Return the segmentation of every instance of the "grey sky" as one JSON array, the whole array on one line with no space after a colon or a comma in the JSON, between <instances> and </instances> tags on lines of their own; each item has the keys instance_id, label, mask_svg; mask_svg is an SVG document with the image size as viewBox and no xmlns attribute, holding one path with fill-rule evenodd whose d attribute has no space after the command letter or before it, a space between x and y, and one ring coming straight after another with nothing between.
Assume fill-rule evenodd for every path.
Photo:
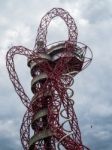
<instances>
[{"instance_id":1,"label":"grey sky","mask_svg":"<svg viewBox=\"0 0 112 150\"><path fill-rule=\"evenodd\" d=\"M83 42L89 46L92 49L94 56L93 62L91 64L88 68L76 76L75 81L74 87L75 94L74 98L75 102L75 107L79 122L84 144L91 148L91 150L112 150L112 86L111 82L112 76L112 67L111 63L112 57L112 14L112 0L82 0L52 0L54 1L48 0L26 0L22 1L12 0L8 0L4 1L0 0L0 53L1 51L0 60L0 125L0 150L22 150L21 146L19 134L19 130L25 110L25 108L22 104L19 98L16 94L12 85L9 79L7 71L5 65L5 57L6 53L11 46L16 45L22 45L30 49L33 49L37 31L37 28L41 19L45 13L54 7L61 7L65 9L70 12L71 16L73 16L77 25L79 34L78 41ZM67 35L67 29L65 23L59 18L57 18L52 21L50 25L47 40L48 38L49 43L54 41L66 39ZM31 82L30 71L26 64L26 58L17 56L15 61L17 70L21 81L26 91L31 98L32 94L30 91L30 80ZM93 126L91 129L91 125Z\"/></svg>"}]
</instances>

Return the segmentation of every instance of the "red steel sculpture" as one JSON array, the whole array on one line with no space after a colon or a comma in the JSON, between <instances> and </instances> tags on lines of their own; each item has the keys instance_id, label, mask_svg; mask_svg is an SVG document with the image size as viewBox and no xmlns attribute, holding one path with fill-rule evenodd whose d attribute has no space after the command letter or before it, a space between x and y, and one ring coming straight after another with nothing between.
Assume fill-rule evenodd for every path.
<instances>
[{"instance_id":1,"label":"red steel sculpture","mask_svg":"<svg viewBox=\"0 0 112 150\"><path fill-rule=\"evenodd\" d=\"M27 110L23 118L20 133L21 140L24 150L65 150L90 150L82 144L81 135L80 130L78 125L78 121L73 107L74 103L72 99L74 92L70 87L73 85L74 81L73 77L77 75L81 71L89 65L92 59L92 53L89 47L81 43L77 42L77 36L78 34L76 25L73 19L68 12L61 8L54 8L48 12L42 19L38 29L35 45L33 50L28 49L22 46L14 46L7 52L6 59L6 64L8 71L10 79L12 82L16 91L20 98L23 104L26 106ZM15 68L14 61L14 57L16 54L23 55L27 57L28 61L27 63L31 70L32 81L31 82L31 89L34 95L31 101L25 92L23 87L20 82L17 74ZM48 45L46 39L47 31L49 24L53 18L58 16L61 17L65 22L68 28L68 40L55 43Z\"/></svg>"}]
</instances>

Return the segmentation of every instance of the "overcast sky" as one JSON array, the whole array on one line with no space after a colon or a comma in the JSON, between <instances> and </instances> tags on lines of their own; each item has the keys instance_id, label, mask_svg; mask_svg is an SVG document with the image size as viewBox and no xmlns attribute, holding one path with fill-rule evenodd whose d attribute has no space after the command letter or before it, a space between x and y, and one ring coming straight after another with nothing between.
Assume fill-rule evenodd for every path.
<instances>
[{"instance_id":1,"label":"overcast sky","mask_svg":"<svg viewBox=\"0 0 112 150\"><path fill-rule=\"evenodd\" d=\"M21 45L33 50L38 26L41 19L45 13L54 7L61 7L69 11L74 18L78 28L78 41L82 42L86 44L92 49L94 57L93 61L89 67L85 70L76 76L74 88L75 94L74 98L75 102L75 110L77 114L84 144L88 146L92 150L112 150L112 82L112 34L112 0L45 0L25 0L21 1L13 0L0 0L0 66L0 132L0 150L22 150L19 134L19 130L22 120L22 118L26 109L22 104L19 98L16 94L12 85L9 79L5 64L5 57L6 53L11 46L17 45ZM67 39L67 29L65 23L59 18L57 18L52 21L50 25L47 39L49 43L55 41ZM30 98L32 97L30 90L30 83L31 79L29 67L28 69L27 65L26 58L20 56L16 56L16 69L19 75L21 81L26 91Z\"/></svg>"}]
</instances>

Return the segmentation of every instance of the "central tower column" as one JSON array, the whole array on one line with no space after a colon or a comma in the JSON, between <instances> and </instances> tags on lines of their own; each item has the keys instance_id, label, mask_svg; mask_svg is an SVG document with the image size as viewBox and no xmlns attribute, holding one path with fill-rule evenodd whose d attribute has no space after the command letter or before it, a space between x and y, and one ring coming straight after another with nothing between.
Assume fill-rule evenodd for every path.
<instances>
[{"instance_id":1,"label":"central tower column","mask_svg":"<svg viewBox=\"0 0 112 150\"><path fill-rule=\"evenodd\" d=\"M51 98L50 91L49 91L46 89L45 88L43 92L40 90L43 89L43 86L45 82L48 77L47 76L42 70L39 66L40 63L44 63L44 61L51 61L51 58L46 54L40 54L41 59L42 60L37 63L36 61L32 60L28 60L28 66L30 67L31 71L31 75L33 78L31 82L31 89L34 95L32 99L31 105L32 105L33 112L32 127L34 134L31 138L29 144L29 149L32 150L37 149L42 150L40 149L50 150L55 149L55 145L53 141L54 140L53 137L52 133L49 127L48 120L48 115L47 117L48 111L48 100Z\"/></svg>"}]
</instances>

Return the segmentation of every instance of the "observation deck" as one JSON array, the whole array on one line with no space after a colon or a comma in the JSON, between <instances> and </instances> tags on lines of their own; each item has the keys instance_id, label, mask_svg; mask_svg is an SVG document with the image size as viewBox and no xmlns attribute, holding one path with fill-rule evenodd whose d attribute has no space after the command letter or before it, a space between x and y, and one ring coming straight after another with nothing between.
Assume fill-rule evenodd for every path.
<instances>
[{"instance_id":1,"label":"observation deck","mask_svg":"<svg viewBox=\"0 0 112 150\"><path fill-rule=\"evenodd\" d=\"M75 49L71 51L73 52L66 51L66 46L65 42L60 42L62 43L56 43L52 45L48 46L47 52L45 53L39 53L39 58L42 58L37 62L33 60L28 60L28 66L29 66L31 70L31 74L33 78L31 82L31 89L34 95L34 96L32 99L32 107L34 111L34 116L32 120L32 128L35 132L35 133L31 138L29 144L30 150L34 149L34 146L36 142L42 139L49 145L49 138L53 137L53 135L48 125L47 118L47 114L48 110L47 105L47 98L51 96L51 94L49 91L45 91L45 92L39 95L38 92L37 87L42 86L48 78L47 74L40 69L42 68L38 67L43 63L48 62L53 69L57 63L63 58L66 57L70 58L70 59L66 64L63 74L64 75L70 75L74 76L79 72L81 71L83 65L85 54L85 53L81 48L77 47L73 48ZM37 100L39 104L40 102L40 108L37 107Z\"/></svg>"}]
</instances>

